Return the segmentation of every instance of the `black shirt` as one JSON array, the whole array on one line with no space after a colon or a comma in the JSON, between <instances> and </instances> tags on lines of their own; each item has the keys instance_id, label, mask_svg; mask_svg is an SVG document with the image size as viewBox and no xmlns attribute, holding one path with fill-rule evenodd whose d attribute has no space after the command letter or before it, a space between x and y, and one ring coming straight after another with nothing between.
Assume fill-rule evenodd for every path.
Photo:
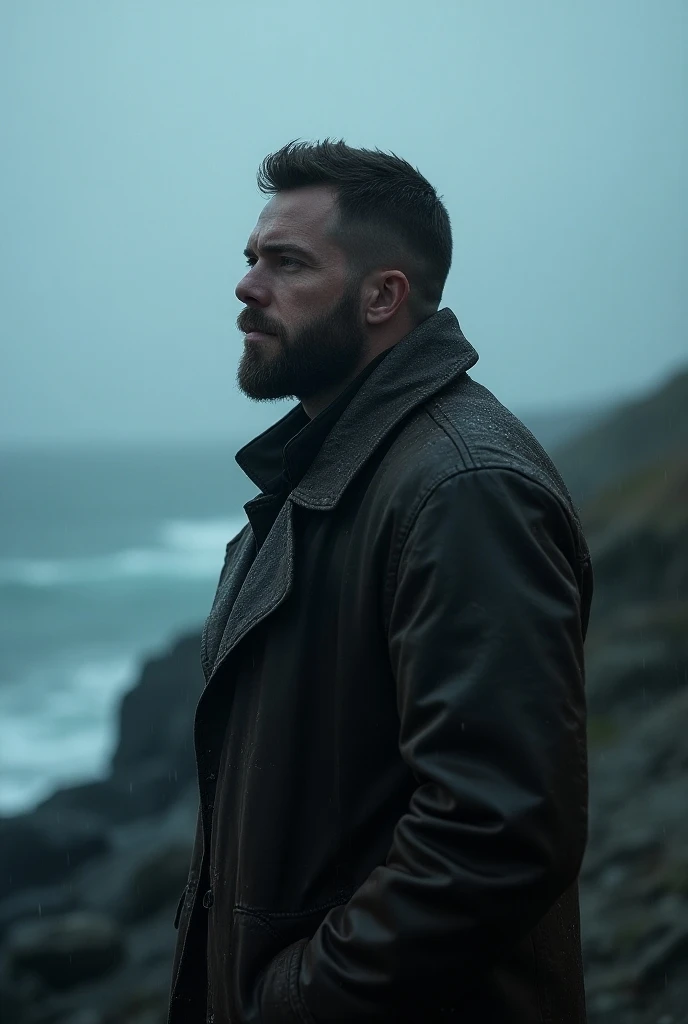
<instances>
[{"instance_id":1,"label":"black shirt","mask_svg":"<svg viewBox=\"0 0 688 1024\"><path fill-rule=\"evenodd\" d=\"M261 546L288 495L298 484L313 461L328 434L363 383L391 349L387 349L371 361L328 406L311 420L301 404L237 452L235 461L263 493L244 506L254 532L257 548Z\"/></svg>"}]
</instances>

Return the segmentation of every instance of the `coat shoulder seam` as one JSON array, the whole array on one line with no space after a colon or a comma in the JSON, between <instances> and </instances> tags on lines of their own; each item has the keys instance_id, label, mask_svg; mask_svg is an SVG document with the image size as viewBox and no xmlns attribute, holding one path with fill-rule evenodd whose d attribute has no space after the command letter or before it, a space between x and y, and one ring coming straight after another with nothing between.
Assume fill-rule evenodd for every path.
<instances>
[{"instance_id":1,"label":"coat shoulder seam","mask_svg":"<svg viewBox=\"0 0 688 1024\"><path fill-rule=\"evenodd\" d=\"M450 469L446 467L432 478L424 491L415 503L409 514L405 525L401 532L391 559L387 577L385 608L385 626L387 631L389 626L390 612L390 600L396 588L398 573L409 538L424 508L438 489L445 483L454 478L470 474L494 472L512 474L520 477L547 494L562 508L576 539L576 517L558 492L557 488L540 479L540 474L536 472L531 474L518 467L496 463L492 465L482 465L469 468L452 466ZM582 557L579 552L579 561L586 561L588 556Z\"/></svg>"}]
</instances>

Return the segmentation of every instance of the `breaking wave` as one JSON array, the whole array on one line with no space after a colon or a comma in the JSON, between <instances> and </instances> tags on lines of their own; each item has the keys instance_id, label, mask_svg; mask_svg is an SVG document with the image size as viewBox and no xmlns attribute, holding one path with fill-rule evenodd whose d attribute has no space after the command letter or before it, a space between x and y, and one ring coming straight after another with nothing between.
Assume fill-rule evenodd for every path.
<instances>
[{"instance_id":1,"label":"breaking wave","mask_svg":"<svg viewBox=\"0 0 688 1024\"><path fill-rule=\"evenodd\" d=\"M161 523L155 546L127 549L105 555L59 560L33 559L0 559L0 584L11 584L34 588L59 587L111 582L119 580L202 579L216 577L221 567L225 546L239 531L246 522L245 518L234 517L230 519L172 520Z\"/></svg>"}]
</instances>

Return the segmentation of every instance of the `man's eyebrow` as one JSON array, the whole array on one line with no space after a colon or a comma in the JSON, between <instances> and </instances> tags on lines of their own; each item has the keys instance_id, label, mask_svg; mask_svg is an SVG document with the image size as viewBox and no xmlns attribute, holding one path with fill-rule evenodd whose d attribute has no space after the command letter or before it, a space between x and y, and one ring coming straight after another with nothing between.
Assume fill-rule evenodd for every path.
<instances>
[{"instance_id":1,"label":"man's eyebrow","mask_svg":"<svg viewBox=\"0 0 688 1024\"><path fill-rule=\"evenodd\" d=\"M311 261L315 258L313 253L306 249L294 243L268 243L262 246L263 253L282 254L288 253L296 255ZM246 258L250 258L255 257L256 253L247 245L243 253Z\"/></svg>"}]
</instances>

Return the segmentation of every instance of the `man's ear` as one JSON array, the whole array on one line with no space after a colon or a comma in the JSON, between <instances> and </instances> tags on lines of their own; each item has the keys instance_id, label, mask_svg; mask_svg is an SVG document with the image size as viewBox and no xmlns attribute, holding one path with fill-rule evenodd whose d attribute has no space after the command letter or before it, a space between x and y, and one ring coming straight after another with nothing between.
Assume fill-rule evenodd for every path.
<instances>
[{"instance_id":1,"label":"man's ear","mask_svg":"<svg viewBox=\"0 0 688 1024\"><path fill-rule=\"evenodd\" d=\"M370 295L365 310L366 322L371 325L380 325L389 321L397 312L409 295L410 287L408 280L404 273L398 270L378 271L371 284Z\"/></svg>"}]
</instances>

